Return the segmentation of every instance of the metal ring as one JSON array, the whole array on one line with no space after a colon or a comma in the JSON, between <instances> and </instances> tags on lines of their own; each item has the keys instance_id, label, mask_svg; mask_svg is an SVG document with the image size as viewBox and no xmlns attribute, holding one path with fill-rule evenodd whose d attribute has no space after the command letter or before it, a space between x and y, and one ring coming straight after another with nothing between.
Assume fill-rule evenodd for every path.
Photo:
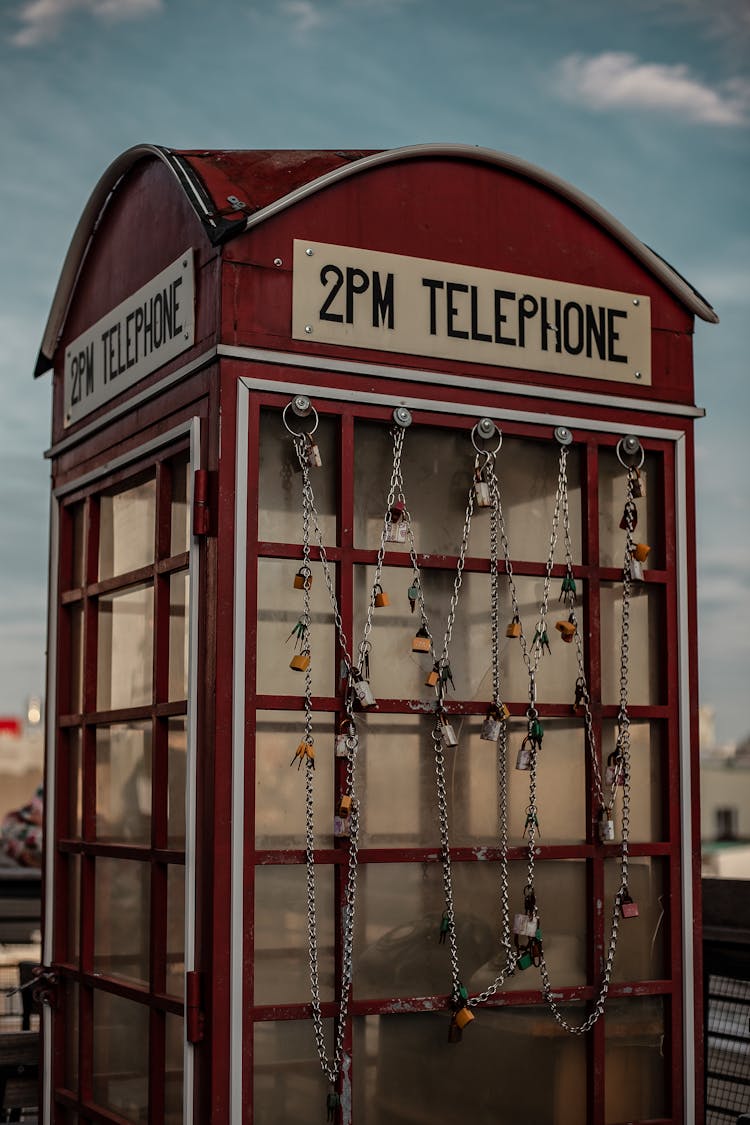
<instances>
[{"instance_id":1,"label":"metal ring","mask_svg":"<svg viewBox=\"0 0 750 1125\"><path fill-rule=\"evenodd\" d=\"M474 426L471 432L471 440L474 447L478 453L490 455L497 453L501 448L503 440L502 432L490 418L483 418ZM495 435L497 435L497 444L494 449L489 449L479 446L476 441L477 436L490 440Z\"/></svg>"},{"instance_id":2,"label":"metal ring","mask_svg":"<svg viewBox=\"0 0 750 1125\"><path fill-rule=\"evenodd\" d=\"M282 415L282 419L286 429L293 437L297 437L311 435L315 433L318 427L319 419L318 413L314 406L307 400L309 404L309 411L305 414L299 414L299 403L296 409L294 404L306 396L297 396L285 406ZM287 416L290 409L299 417L310 417L311 413L314 418L314 424L310 430L295 431L289 424Z\"/></svg>"},{"instance_id":3,"label":"metal ring","mask_svg":"<svg viewBox=\"0 0 750 1125\"><path fill-rule=\"evenodd\" d=\"M645 453L642 445L639 439L633 435L627 435L619 440L616 447L616 455L621 464L626 468L635 468L640 469L644 463ZM640 460L635 464L632 460L640 453Z\"/></svg>"}]
</instances>

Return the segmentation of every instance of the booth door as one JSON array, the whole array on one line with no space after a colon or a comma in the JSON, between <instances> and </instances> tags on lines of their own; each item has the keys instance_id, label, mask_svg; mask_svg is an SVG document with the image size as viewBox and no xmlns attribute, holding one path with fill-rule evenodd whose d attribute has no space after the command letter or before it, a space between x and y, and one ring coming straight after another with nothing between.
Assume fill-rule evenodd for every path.
<instances>
[{"instance_id":1,"label":"booth door","mask_svg":"<svg viewBox=\"0 0 750 1125\"><path fill-rule=\"evenodd\" d=\"M45 949L58 981L48 1044L51 1083L46 1119L60 1125L106 1122L179 1125L191 1119L182 1089L190 1060L184 1029L186 931L190 947L192 928L186 913L192 840L186 829L186 794L191 770L189 684L191 662L190 604L195 592L195 552L191 552L191 427L171 439L111 463L82 486L59 493L53 531L59 542L56 609L57 653L54 692L54 754L49 766L48 885Z\"/></svg>"},{"instance_id":2,"label":"booth door","mask_svg":"<svg viewBox=\"0 0 750 1125\"><path fill-rule=\"evenodd\" d=\"M629 697L631 729L630 889L640 917L621 921L611 989L604 1017L583 1037L563 1032L542 1000L539 970L518 971L476 1015L460 1044L448 1044L450 957L439 935L444 904L440 857L428 658L410 649L419 623L406 596L413 576L406 544L388 543L381 583L391 603L374 611L369 668L377 708L358 712L361 819L352 1011L340 1121L360 1125L423 1125L470 1121L475 1125L569 1125L683 1121L679 706L675 595L674 452L671 441L644 438L646 495L639 503L638 537L651 546L643 581L635 584L630 611ZM247 631L237 630L236 660L247 660L244 720L235 745L235 815L244 819L244 852L235 853L235 948L241 950L244 990L235 986L235 1088L233 1123L317 1125L324 1118L328 1086L319 1066L311 1019L308 967L309 902L305 885L305 777L294 756L304 730L303 675L289 667L303 599L293 580L302 558L301 479L281 413L289 399L246 390L240 404L237 511L248 516L246 570L236 577L247 598ZM599 842L594 784L583 719L572 711L578 672L575 647L555 632L563 567L562 528L554 562L549 624L551 648L538 670L539 706L546 732L539 765L536 887L552 984L565 1020L581 1023L597 997L610 935L612 899L618 887L622 800L616 803L614 843ZM479 510L473 520L451 647L454 687L447 698L460 745L445 754L461 975L472 994L486 988L499 970L498 754L479 732L491 693L488 512ZM596 754L603 769L614 746L619 697L625 471L615 455L619 435L567 422L575 434L568 458L570 524ZM323 465L311 472L319 524L331 567L345 634L358 645L374 572L390 478L392 408L332 401L303 386L321 416L316 436ZM315 759L316 918L327 1048L332 1052L345 913L346 841L333 833L346 762L333 754L344 701L331 607L318 552L313 549L310 629ZM425 591L436 639L442 643L474 461L470 430L481 415L439 406L440 414L415 408L401 462ZM497 469L520 608L526 630L533 624L542 593L558 479L557 421L501 421L504 438ZM517 640L504 636L511 615L507 576L502 577L501 692L511 712L508 749L511 912L523 911L529 773L513 768L526 727L528 681Z\"/></svg>"}]
</instances>

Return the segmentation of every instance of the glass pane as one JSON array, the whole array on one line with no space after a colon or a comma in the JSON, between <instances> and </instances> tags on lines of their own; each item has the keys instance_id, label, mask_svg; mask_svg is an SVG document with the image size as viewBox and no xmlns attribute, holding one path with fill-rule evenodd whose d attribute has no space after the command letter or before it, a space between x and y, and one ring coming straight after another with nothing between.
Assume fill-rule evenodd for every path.
<instances>
[{"instance_id":1,"label":"glass pane","mask_svg":"<svg viewBox=\"0 0 750 1125\"><path fill-rule=\"evenodd\" d=\"M167 965L166 990L168 994L182 998L184 990L185 957L184 953L185 939L185 868L180 865L169 865L167 872L167 916L166 959Z\"/></svg>"},{"instance_id":2,"label":"glass pane","mask_svg":"<svg viewBox=\"0 0 750 1125\"><path fill-rule=\"evenodd\" d=\"M254 1125L278 1125L282 1122L293 1122L297 1125L320 1125L329 1087L321 1071L310 1021L285 1020L257 1023L254 1027ZM333 1020L324 1020L324 1030L329 1056L333 1050Z\"/></svg>"},{"instance_id":3,"label":"glass pane","mask_svg":"<svg viewBox=\"0 0 750 1125\"><path fill-rule=\"evenodd\" d=\"M168 695L169 701L187 699L188 691L189 632L188 627L189 605L189 576L188 571L170 576L169 672Z\"/></svg>"},{"instance_id":4,"label":"glass pane","mask_svg":"<svg viewBox=\"0 0 750 1125\"><path fill-rule=\"evenodd\" d=\"M302 865L256 867L255 875L255 958L255 1003L259 1005L309 1002L310 994L305 869ZM316 894L321 995L324 1000L333 999L334 962L333 939L333 871L331 866L319 865L316 870Z\"/></svg>"},{"instance_id":5,"label":"glass pane","mask_svg":"<svg viewBox=\"0 0 750 1125\"><path fill-rule=\"evenodd\" d=\"M626 535L619 525L623 515L626 496L627 473L618 460L614 451L601 450L599 459L600 565L623 567ZM663 535L664 522L662 496L663 489L662 460L661 455L647 454L642 471L642 484L646 496L636 500L638 522L635 531L635 541L647 543L651 548L645 567L657 569L665 566Z\"/></svg>"},{"instance_id":6,"label":"glass pane","mask_svg":"<svg viewBox=\"0 0 750 1125\"><path fill-rule=\"evenodd\" d=\"M305 827L305 769L290 768L290 762L304 731L304 713L288 711L258 711L256 725L256 846L260 848L304 847ZM314 811L317 847L331 847L333 842L334 792L333 788L334 738L334 719L330 714L315 712L314 719L315 769L314 776Z\"/></svg>"},{"instance_id":7,"label":"glass pane","mask_svg":"<svg viewBox=\"0 0 750 1125\"><path fill-rule=\"evenodd\" d=\"M70 506L67 510L71 523L71 543L70 588L79 588L85 583L85 509L83 501Z\"/></svg>"},{"instance_id":8,"label":"glass pane","mask_svg":"<svg viewBox=\"0 0 750 1125\"><path fill-rule=\"evenodd\" d=\"M290 635L304 612L303 591L294 588L294 577L300 564L296 561L260 559L258 563L258 586L257 689L259 693L300 695L304 692L305 670L292 670L289 663L300 647ZM314 695L332 696L334 689L334 678L338 671L334 667L334 632L330 601L320 563L312 563L311 612L312 686ZM332 567L334 584L336 567Z\"/></svg>"},{"instance_id":9,"label":"glass pane","mask_svg":"<svg viewBox=\"0 0 750 1125\"><path fill-rule=\"evenodd\" d=\"M586 1040L563 1033L544 1006L501 1010L478 1009L475 1021L465 1031L462 1045L448 1044L449 1012L364 1017L354 1021L354 1119L364 1125L441 1125L447 1123L481 1125L577 1125L586 1120ZM581 1005L569 1005L562 1010L569 1020L580 1023L585 1014Z\"/></svg>"},{"instance_id":10,"label":"glass pane","mask_svg":"<svg viewBox=\"0 0 750 1125\"><path fill-rule=\"evenodd\" d=\"M435 691L424 683L435 656L412 651L412 641L420 624L418 616L409 614L407 592L412 580L411 568L390 568L384 568L381 583L392 604L374 610L370 659L372 690L377 698L435 700ZM489 574L464 572L449 655L455 690L449 693L458 699L469 701L491 699L492 681ZM554 627L557 620L568 620L555 606L550 613L548 630L553 655L543 659L537 681L539 702L573 702L577 672L576 645L563 643ZM528 702L528 677L518 639L506 638L505 630L513 615L506 579L501 582L500 637L501 694L506 702ZM424 570L422 577L427 612L436 648L441 652L454 581L453 571ZM543 579L515 577L516 590L525 634L531 638L543 593ZM364 622L374 575L374 567L356 567L354 572L356 621ZM577 613L582 636L587 626L580 607ZM551 596L553 604L559 594L557 581ZM355 631L355 643L359 643L361 627Z\"/></svg>"},{"instance_id":11,"label":"glass pane","mask_svg":"<svg viewBox=\"0 0 750 1125\"><path fill-rule=\"evenodd\" d=\"M65 1049L64 1080L66 1088L76 1093L78 1086L79 1060L79 1006L78 985L66 979L64 983L65 1027Z\"/></svg>"},{"instance_id":12,"label":"glass pane","mask_svg":"<svg viewBox=\"0 0 750 1125\"><path fill-rule=\"evenodd\" d=\"M473 480L475 452L469 431L413 426L406 435L402 460L406 501L410 511L417 552L456 555L461 538L468 493ZM548 553L558 474L559 447L555 441L539 442L505 436L496 464L511 556L514 560L545 561ZM391 425L361 422L355 426L355 546L378 549L392 464ZM570 523L575 561L580 561L580 500L579 461L574 452L568 459ZM476 511L469 542L469 554L488 556L489 519L486 510ZM408 551L408 545L389 544L389 550Z\"/></svg>"},{"instance_id":13,"label":"glass pane","mask_svg":"<svg viewBox=\"0 0 750 1125\"><path fill-rule=\"evenodd\" d=\"M81 863L80 856L71 854L66 861L67 871L68 899L67 924L65 937L67 941L67 950L62 959L78 967L80 952L80 893Z\"/></svg>"},{"instance_id":14,"label":"glass pane","mask_svg":"<svg viewBox=\"0 0 750 1125\"><path fill-rule=\"evenodd\" d=\"M151 836L152 764L152 735L150 723L140 722L98 728L96 732L96 836L101 840L149 844Z\"/></svg>"},{"instance_id":15,"label":"glass pane","mask_svg":"<svg viewBox=\"0 0 750 1125\"><path fill-rule=\"evenodd\" d=\"M101 596L99 600L98 629L97 709L106 710L144 705L152 701L153 659L153 588L149 585L134 588L123 593Z\"/></svg>"},{"instance_id":16,"label":"glass pane","mask_svg":"<svg viewBox=\"0 0 750 1125\"><path fill-rule=\"evenodd\" d=\"M613 976L614 981L660 980L669 977L667 941L667 928L666 861L644 857L633 858L629 858L629 892L639 911L637 918L621 918L618 928L618 941ZM605 940L609 942L612 901L620 885L620 860L608 860L605 864Z\"/></svg>"},{"instance_id":17,"label":"glass pane","mask_svg":"<svg viewBox=\"0 0 750 1125\"><path fill-rule=\"evenodd\" d=\"M291 436L284 426L280 409L263 409L260 416L259 451L259 468L260 478L258 520L258 539L264 541L302 543L301 476L295 469L298 463ZM321 417L315 436L321 455L322 468L313 470L311 477L319 523L325 545L336 543L336 492L338 444L337 440L338 422L332 418Z\"/></svg>"},{"instance_id":18,"label":"glass pane","mask_svg":"<svg viewBox=\"0 0 750 1125\"><path fill-rule=\"evenodd\" d=\"M182 1125L183 1117L183 1076L185 1039L184 1034L184 1022L182 1017L166 1013L165 1021L165 1125Z\"/></svg>"},{"instance_id":19,"label":"glass pane","mask_svg":"<svg viewBox=\"0 0 750 1125\"><path fill-rule=\"evenodd\" d=\"M153 477L135 485L130 484L100 497L99 568L99 579L103 580L151 564L154 559L155 529L155 481Z\"/></svg>"},{"instance_id":20,"label":"glass pane","mask_svg":"<svg viewBox=\"0 0 750 1125\"><path fill-rule=\"evenodd\" d=\"M630 819L630 839L635 842L659 841L666 838L665 812L667 800L664 784L662 763L664 755L663 728L659 723L630 721L630 764L631 786ZM607 754L613 752L616 736L616 723L606 721L603 725L604 749L604 764L606 768ZM614 813L616 840L621 839L622 823L621 790L618 790Z\"/></svg>"},{"instance_id":21,"label":"glass pane","mask_svg":"<svg viewBox=\"0 0 750 1125\"><path fill-rule=\"evenodd\" d=\"M663 1052L665 1029L664 1000L660 997L645 997L626 1000L610 1000L606 1008L605 1091L605 1120L608 1125L621 1122L662 1118L669 1115L666 1087L668 1072Z\"/></svg>"},{"instance_id":22,"label":"glass pane","mask_svg":"<svg viewBox=\"0 0 750 1125\"><path fill-rule=\"evenodd\" d=\"M75 728L67 731L68 761L68 816L67 835L71 837L80 837L82 822L82 767L81 744L81 729Z\"/></svg>"},{"instance_id":23,"label":"glass pane","mask_svg":"<svg viewBox=\"0 0 750 1125\"><path fill-rule=\"evenodd\" d=\"M648 587L640 583L633 583L630 607L630 620L629 703L637 705L657 705L666 702L663 611L663 590L658 587ZM601 587L601 610L602 702L606 704L619 704L620 676L620 654L622 607L622 585L603 583Z\"/></svg>"},{"instance_id":24,"label":"glass pane","mask_svg":"<svg viewBox=\"0 0 750 1125\"><path fill-rule=\"evenodd\" d=\"M147 1121L148 1094L149 1008L95 989L93 997L93 1097L98 1104L139 1125Z\"/></svg>"},{"instance_id":25,"label":"glass pane","mask_svg":"<svg viewBox=\"0 0 750 1125\"><path fill-rule=\"evenodd\" d=\"M187 728L186 719L176 718L168 721L168 811L167 815L168 845L171 848L185 847L185 817L187 750Z\"/></svg>"},{"instance_id":26,"label":"glass pane","mask_svg":"<svg viewBox=\"0 0 750 1125\"><path fill-rule=\"evenodd\" d=\"M188 454L186 453L170 462L172 499L171 508L171 535L170 552L172 556L183 553L189 550L190 538L190 526L189 519L190 513L188 479Z\"/></svg>"},{"instance_id":27,"label":"glass pane","mask_svg":"<svg viewBox=\"0 0 750 1125\"><path fill-rule=\"evenodd\" d=\"M148 863L98 857L95 862L95 905L94 966L96 971L144 984L148 983L149 971L150 869Z\"/></svg>"},{"instance_id":28,"label":"glass pane","mask_svg":"<svg viewBox=\"0 0 750 1125\"><path fill-rule=\"evenodd\" d=\"M361 912L355 933L357 970L354 985L358 999L444 994L450 989L450 967L448 947L439 943L440 924L444 903L441 867L437 864L376 864L362 866L359 876ZM536 891L538 904L543 921L545 957L555 986L570 986L585 982L586 903L585 863L562 861L537 863ZM501 931L499 863L472 862L452 864L461 976L471 992L479 992L498 976L501 966L499 936ZM509 863L510 916L522 908L522 890L527 876L525 863ZM517 973L504 988L509 990L540 988L538 970L532 969Z\"/></svg>"},{"instance_id":29,"label":"glass pane","mask_svg":"<svg viewBox=\"0 0 750 1125\"><path fill-rule=\"evenodd\" d=\"M70 631L70 663L69 667L70 683L70 696L67 711L72 714L82 713L83 709L83 663L84 655L83 632L83 605L75 604L67 608ZM66 709L63 703L63 714Z\"/></svg>"}]
</instances>

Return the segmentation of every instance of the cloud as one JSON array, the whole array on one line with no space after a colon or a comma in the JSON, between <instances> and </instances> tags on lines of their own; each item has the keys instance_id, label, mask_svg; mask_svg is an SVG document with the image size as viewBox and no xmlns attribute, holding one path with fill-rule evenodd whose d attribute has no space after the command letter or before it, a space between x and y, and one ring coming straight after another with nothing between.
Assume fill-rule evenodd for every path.
<instances>
[{"instance_id":1,"label":"cloud","mask_svg":"<svg viewBox=\"0 0 750 1125\"><path fill-rule=\"evenodd\" d=\"M724 126L740 126L748 123L750 107L750 82L736 77L713 88L694 76L686 64L666 64L641 62L634 54L612 51L589 57L579 54L568 55L559 65L559 82L561 91L566 97L599 111L614 109L642 109L662 111L694 122Z\"/></svg>"},{"instance_id":2,"label":"cloud","mask_svg":"<svg viewBox=\"0 0 750 1125\"><path fill-rule=\"evenodd\" d=\"M294 33L300 36L306 35L317 28L324 22L324 18L318 6L311 0L282 0L281 7L282 12L291 20Z\"/></svg>"},{"instance_id":3,"label":"cloud","mask_svg":"<svg viewBox=\"0 0 750 1125\"><path fill-rule=\"evenodd\" d=\"M27 0L19 10L18 17L21 27L11 38L11 43L19 48L35 47L58 36L67 17L76 12L84 12L105 20L124 20L137 18L162 10L162 0Z\"/></svg>"}]
</instances>

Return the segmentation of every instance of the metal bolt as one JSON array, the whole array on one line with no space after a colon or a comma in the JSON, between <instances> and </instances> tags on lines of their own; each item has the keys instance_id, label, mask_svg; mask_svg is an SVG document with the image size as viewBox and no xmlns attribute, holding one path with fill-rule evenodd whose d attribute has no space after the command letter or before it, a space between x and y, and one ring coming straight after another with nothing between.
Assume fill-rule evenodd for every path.
<instances>
[{"instance_id":1,"label":"metal bolt","mask_svg":"<svg viewBox=\"0 0 750 1125\"><path fill-rule=\"evenodd\" d=\"M273 262L274 266L279 267L283 266L283 262L281 258L277 257L275 257Z\"/></svg>"},{"instance_id":2,"label":"metal bolt","mask_svg":"<svg viewBox=\"0 0 750 1125\"><path fill-rule=\"evenodd\" d=\"M312 325L306 324L304 330L306 334L312 334L313 330L313 329Z\"/></svg>"},{"instance_id":3,"label":"metal bolt","mask_svg":"<svg viewBox=\"0 0 750 1125\"><path fill-rule=\"evenodd\" d=\"M623 451L628 455L632 455L638 452L640 448L640 443L638 438L632 435L629 435L622 439L622 443Z\"/></svg>"},{"instance_id":4,"label":"metal bolt","mask_svg":"<svg viewBox=\"0 0 750 1125\"><path fill-rule=\"evenodd\" d=\"M303 395L296 395L291 404L293 413L297 416L302 418L306 417L311 413L312 405L308 397Z\"/></svg>"},{"instance_id":5,"label":"metal bolt","mask_svg":"<svg viewBox=\"0 0 750 1125\"><path fill-rule=\"evenodd\" d=\"M406 428L412 424L412 416L409 410L405 406L400 406L393 411L393 419L395 423L403 428Z\"/></svg>"},{"instance_id":6,"label":"metal bolt","mask_svg":"<svg viewBox=\"0 0 750 1125\"><path fill-rule=\"evenodd\" d=\"M497 432L495 424L490 418L482 418L477 425L478 435L484 439L490 439Z\"/></svg>"},{"instance_id":7,"label":"metal bolt","mask_svg":"<svg viewBox=\"0 0 750 1125\"><path fill-rule=\"evenodd\" d=\"M305 251L305 254L309 257L313 256L314 252L312 248L308 247Z\"/></svg>"},{"instance_id":8,"label":"metal bolt","mask_svg":"<svg viewBox=\"0 0 750 1125\"><path fill-rule=\"evenodd\" d=\"M566 446L572 443L573 437L572 432L567 427L559 426L554 430L554 436L561 445Z\"/></svg>"},{"instance_id":9,"label":"metal bolt","mask_svg":"<svg viewBox=\"0 0 750 1125\"><path fill-rule=\"evenodd\" d=\"M634 298L633 301L633 305L635 306L639 306L640 302L641 301L637 298Z\"/></svg>"},{"instance_id":10,"label":"metal bolt","mask_svg":"<svg viewBox=\"0 0 750 1125\"><path fill-rule=\"evenodd\" d=\"M635 379L639 379L638 380L642 378L642 373L639 371L635 371L634 374Z\"/></svg>"}]
</instances>

